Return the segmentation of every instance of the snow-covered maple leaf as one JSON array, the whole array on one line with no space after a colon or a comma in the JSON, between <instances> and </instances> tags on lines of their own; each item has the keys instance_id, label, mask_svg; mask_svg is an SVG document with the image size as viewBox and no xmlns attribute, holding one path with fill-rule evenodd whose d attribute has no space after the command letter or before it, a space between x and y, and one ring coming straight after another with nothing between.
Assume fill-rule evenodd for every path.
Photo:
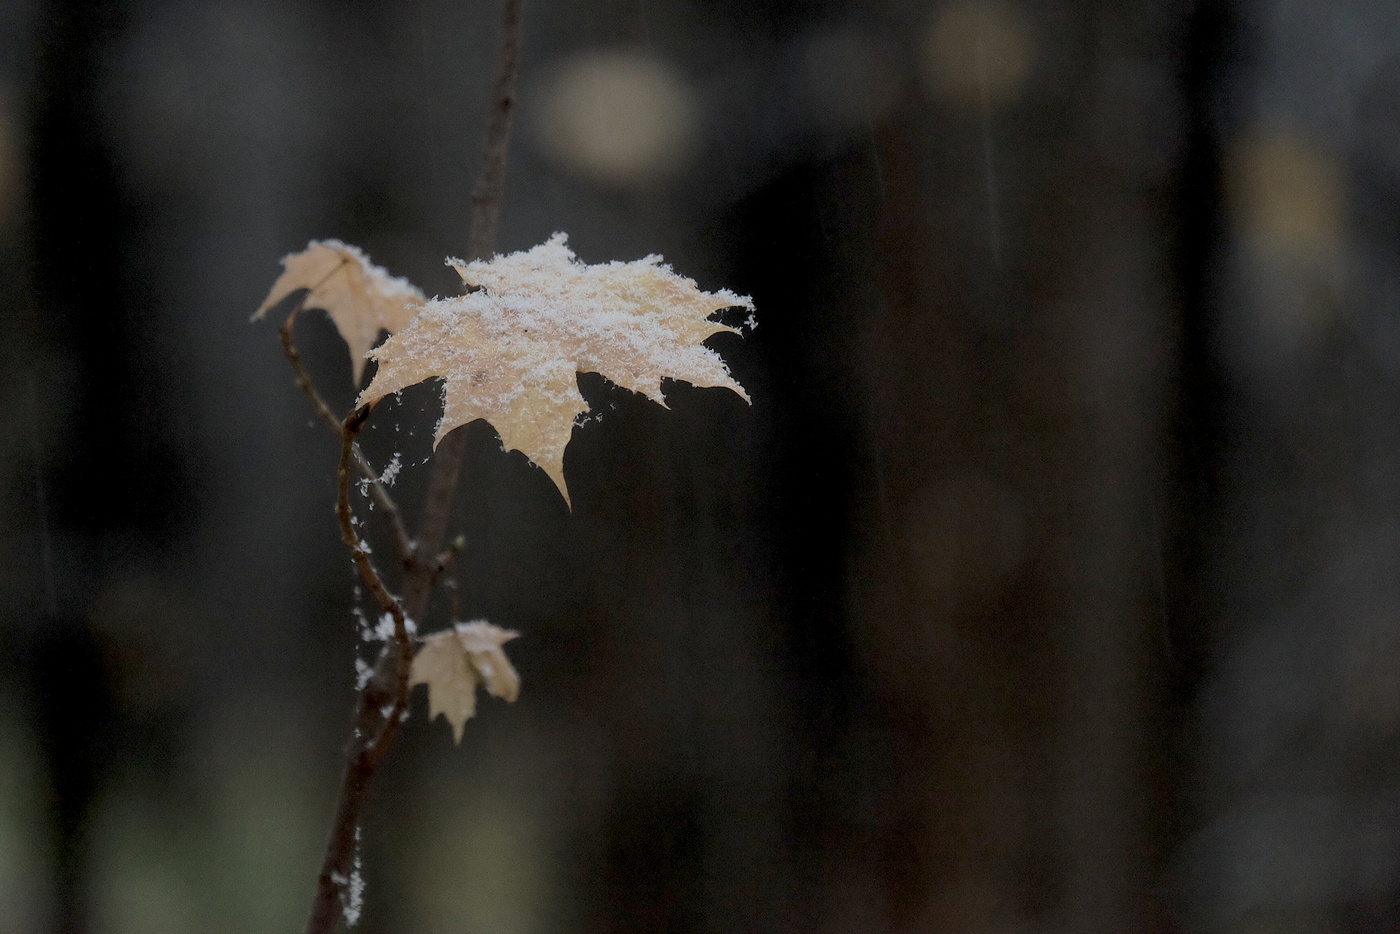
<instances>
[{"instance_id":1,"label":"snow-covered maple leaf","mask_svg":"<svg viewBox=\"0 0 1400 934\"><path fill-rule=\"evenodd\" d=\"M424 294L404 278L390 276L384 268L373 264L360 249L337 240L311 241L306 250L283 258L284 271L274 284L266 299L252 317L256 320L287 296L300 289L310 290L303 303L307 308L324 308L347 344L351 355L354 383L359 385L367 353L377 341L381 329L395 334L407 325L424 301Z\"/></svg>"},{"instance_id":2,"label":"snow-covered maple leaf","mask_svg":"<svg viewBox=\"0 0 1400 934\"><path fill-rule=\"evenodd\" d=\"M548 474L569 502L561 461L576 419L589 409L577 388L577 372L593 372L664 405L661 382L668 377L703 387L725 387L749 400L718 354L701 343L715 333L737 329L709 319L720 310L735 306L753 310L752 300L728 291L704 292L653 255L637 261L587 265L577 260L561 233L527 251L471 263L448 260L473 291L461 297L427 302L405 329L371 352L379 370L356 404L363 405L435 376L443 379L444 412L436 433L435 444L452 429L480 418L489 421L499 433L504 449L521 451Z\"/></svg>"},{"instance_id":3,"label":"snow-covered maple leaf","mask_svg":"<svg viewBox=\"0 0 1400 934\"><path fill-rule=\"evenodd\" d=\"M430 720L442 714L451 724L456 742L460 742L465 722L475 714L477 685L484 685L491 694L512 703L518 696L521 681L502 648L504 643L517 637L518 633L500 628L483 619L467 623L458 623L453 628L428 635L412 660L409 686L428 685Z\"/></svg>"}]
</instances>

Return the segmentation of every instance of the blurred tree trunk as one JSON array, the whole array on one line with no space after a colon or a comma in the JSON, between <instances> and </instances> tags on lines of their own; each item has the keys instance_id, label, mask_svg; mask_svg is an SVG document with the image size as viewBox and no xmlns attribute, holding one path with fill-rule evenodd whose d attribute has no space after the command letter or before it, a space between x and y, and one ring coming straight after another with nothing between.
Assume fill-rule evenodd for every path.
<instances>
[{"instance_id":1,"label":"blurred tree trunk","mask_svg":"<svg viewBox=\"0 0 1400 934\"><path fill-rule=\"evenodd\" d=\"M1035 922L1074 932L1149 930L1162 926L1148 892L1153 850L1146 832L1157 792L1145 776L1146 635L1162 614L1153 520L1166 370L1171 350L1170 264L1165 196L1178 144L1174 59L1181 22L1173 5L1078 7L1062 35L1040 34L1035 67L1055 74L1059 88L1028 87L1024 100L1003 112L961 115L922 109L887 127L880 141L888 203L883 234L887 311L871 330L869 367L879 420L874 430L887 473L863 552L862 628L894 715L898 775L892 813L874 848L895 930L993 931ZM1002 203L1030 208L1024 216L988 217L985 237L966 229L973 199L1000 182ZM1027 167L998 181L998 163Z\"/></svg>"},{"instance_id":2,"label":"blurred tree trunk","mask_svg":"<svg viewBox=\"0 0 1400 934\"><path fill-rule=\"evenodd\" d=\"M109 767L116 724L109 687L111 668L80 606L100 569L86 566L82 581L65 580L56 570L51 541L59 536L97 550L98 536L113 529L146 534L158 542L173 524L173 460L152 440L169 422L143 390L139 329L105 310L118 302L128 279L121 270L122 223L112 162L100 135L99 106L93 92L108 43L120 28L125 10L108 0L50 0L34 13L33 60L27 88L30 121L24 133L29 174L24 206L32 226L16 251L14 325L13 375L30 397L19 407L33 422L24 428L25 496L15 514L26 552L17 563L32 572L5 626L3 647L12 669L5 674L25 687L34 717L33 730L44 764L52 833L52 931L77 934L93 929L91 817ZM39 423L61 411L63 390L53 385L60 374L76 398L69 430L85 443L52 450L53 429Z\"/></svg>"}]
</instances>

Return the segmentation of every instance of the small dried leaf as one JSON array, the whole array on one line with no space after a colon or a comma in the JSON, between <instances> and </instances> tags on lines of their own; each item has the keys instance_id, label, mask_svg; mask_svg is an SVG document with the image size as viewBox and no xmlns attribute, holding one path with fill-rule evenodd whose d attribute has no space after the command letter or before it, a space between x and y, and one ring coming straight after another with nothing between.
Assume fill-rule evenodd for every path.
<instances>
[{"instance_id":1,"label":"small dried leaf","mask_svg":"<svg viewBox=\"0 0 1400 934\"><path fill-rule=\"evenodd\" d=\"M512 703L519 697L520 678L503 650L504 643L519 636L516 632L499 628L482 619L468 623L460 623L455 626L456 635L466 653L472 668L490 694Z\"/></svg>"},{"instance_id":2,"label":"small dried leaf","mask_svg":"<svg viewBox=\"0 0 1400 934\"><path fill-rule=\"evenodd\" d=\"M391 277L383 268L373 264L361 250L336 240L311 241L304 252L289 255L282 260L284 271L274 284L266 299L252 317L256 320L287 296L300 289L310 289L304 301L305 306L325 309L349 348L355 385L359 385L367 353L377 341L381 329L393 334L406 327L424 300L424 294L404 278Z\"/></svg>"},{"instance_id":3,"label":"small dried leaf","mask_svg":"<svg viewBox=\"0 0 1400 934\"><path fill-rule=\"evenodd\" d=\"M700 292L694 281L676 274L655 255L637 261L587 265L578 261L561 233L528 251L468 264L449 260L467 284L478 289L462 297L428 302L407 326L370 354L380 363L374 379L355 405L364 405L432 377L443 378L444 413L434 443L456 427L483 418L495 427L506 450L519 450L548 473L569 502L561 461L576 419L589 408L577 389L577 372L593 372L664 405L661 382L668 377L704 387L725 387L748 399L719 356L701 343L716 332L737 330L709 319L721 309L737 306L753 310L752 300L725 290L715 293Z\"/></svg>"},{"instance_id":4,"label":"small dried leaf","mask_svg":"<svg viewBox=\"0 0 1400 934\"><path fill-rule=\"evenodd\" d=\"M412 661L410 685L427 684L429 688L429 719L434 719L440 714L446 717L452 727L455 741L460 742L465 722L475 714L476 679L469 670L465 654L452 631L444 631L427 636Z\"/></svg>"},{"instance_id":5,"label":"small dried leaf","mask_svg":"<svg viewBox=\"0 0 1400 934\"><path fill-rule=\"evenodd\" d=\"M419 684L428 684L430 720L442 714L452 726L455 742L460 742L465 722L475 714L475 694L478 685L482 685L493 695L510 702L517 700L520 684L519 677L503 650L504 643L517 637L518 633L500 628L482 619L468 623L458 623L453 628L428 635L413 658L410 674L410 688Z\"/></svg>"}]
</instances>

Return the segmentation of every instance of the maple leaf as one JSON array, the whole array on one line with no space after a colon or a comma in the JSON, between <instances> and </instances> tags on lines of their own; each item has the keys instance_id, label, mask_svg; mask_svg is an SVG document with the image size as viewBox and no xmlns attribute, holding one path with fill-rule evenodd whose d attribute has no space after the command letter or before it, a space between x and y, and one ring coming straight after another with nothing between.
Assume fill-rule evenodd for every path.
<instances>
[{"instance_id":1,"label":"maple leaf","mask_svg":"<svg viewBox=\"0 0 1400 934\"><path fill-rule=\"evenodd\" d=\"M519 450L546 472L570 502L561 462L576 420L589 409L577 388L577 372L592 372L665 405L660 383L667 377L703 387L726 387L749 400L718 354L701 343L718 332L739 330L709 319L720 310L736 306L754 310L751 299L728 291L702 292L694 281L676 274L656 254L637 261L584 265L567 246L565 234L555 234L550 240L527 251L471 263L448 260L472 291L462 297L426 302L406 328L369 354L380 364L374 378L355 403L362 406L432 377L442 377L444 410L436 432L435 445L453 428L484 418L496 429L506 450Z\"/></svg>"},{"instance_id":2,"label":"maple leaf","mask_svg":"<svg viewBox=\"0 0 1400 934\"><path fill-rule=\"evenodd\" d=\"M465 722L475 714L477 685L484 685L490 694L512 702L518 698L520 680L503 649L504 643L518 636L516 632L500 628L484 620L478 620L468 623L457 623L453 628L428 635L412 660L409 687L426 684L429 690L429 720L442 714L452 726L455 742L460 742Z\"/></svg>"},{"instance_id":3,"label":"maple leaf","mask_svg":"<svg viewBox=\"0 0 1400 934\"><path fill-rule=\"evenodd\" d=\"M257 320L284 298L300 289L310 289L303 305L324 309L349 347L355 385L360 383L367 353L377 341L381 328L392 334L404 329L426 297L405 278L391 277L384 268L371 263L367 255L356 247L334 240L310 241L306 250L283 258L284 271L273 285L266 299L251 318Z\"/></svg>"}]
</instances>

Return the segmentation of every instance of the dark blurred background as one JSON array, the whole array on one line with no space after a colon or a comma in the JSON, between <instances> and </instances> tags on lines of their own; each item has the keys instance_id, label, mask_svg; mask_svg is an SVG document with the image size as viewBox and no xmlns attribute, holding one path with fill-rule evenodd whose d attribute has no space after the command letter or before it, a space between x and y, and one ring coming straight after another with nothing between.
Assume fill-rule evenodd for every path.
<instances>
[{"instance_id":1,"label":"dark blurred background","mask_svg":"<svg viewBox=\"0 0 1400 934\"><path fill-rule=\"evenodd\" d=\"M669 411L589 375L579 385L599 416L576 429L566 462L573 514L543 473L473 424L458 504L463 614L518 629L519 702L484 702L458 748L420 696L365 828L366 932L1054 932L1375 932L1400 930L1400 5L1352 0L872 0L529 0L518 116L498 248L522 250L561 230L586 262L660 254L703 287L753 295L758 330L712 339L754 400L672 383ZM287 253L336 236L435 294L459 287L441 259L464 251L500 10L490 0L0 0L0 820L0 934L299 932L308 908L347 736L364 608L331 515L336 444L295 389L271 323L248 324ZM376 417L364 441L372 461L408 465L393 491L416 513L438 403L422 386ZM337 408L353 398L345 347L321 314L299 328L306 358Z\"/></svg>"}]
</instances>

